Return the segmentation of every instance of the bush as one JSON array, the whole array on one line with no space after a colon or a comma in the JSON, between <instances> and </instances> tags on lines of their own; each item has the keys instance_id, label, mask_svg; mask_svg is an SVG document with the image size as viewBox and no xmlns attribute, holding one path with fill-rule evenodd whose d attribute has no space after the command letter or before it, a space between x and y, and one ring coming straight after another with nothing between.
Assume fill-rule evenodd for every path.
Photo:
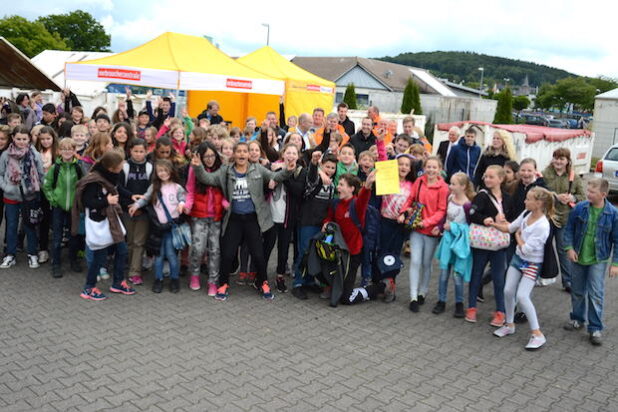
<instances>
[{"instance_id":1,"label":"bush","mask_svg":"<svg viewBox=\"0 0 618 412\"><path fill-rule=\"evenodd\" d=\"M357 110L358 109L356 93L355 92L355 87L353 83L351 83L347 85L344 95L343 100L343 102L347 104L349 109L353 110Z\"/></svg>"}]
</instances>

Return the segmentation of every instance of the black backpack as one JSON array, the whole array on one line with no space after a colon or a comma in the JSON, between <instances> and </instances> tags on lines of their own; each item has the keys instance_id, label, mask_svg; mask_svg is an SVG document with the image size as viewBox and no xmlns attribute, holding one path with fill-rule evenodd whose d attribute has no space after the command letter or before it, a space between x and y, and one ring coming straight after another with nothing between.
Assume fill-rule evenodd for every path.
<instances>
[{"instance_id":1,"label":"black backpack","mask_svg":"<svg viewBox=\"0 0 618 412\"><path fill-rule=\"evenodd\" d=\"M58 164L54 164L54 169L52 183L52 189L56 188L60 170L60 168ZM83 172L78 162L74 162L73 165L75 169L78 182L83 176Z\"/></svg>"},{"instance_id":2,"label":"black backpack","mask_svg":"<svg viewBox=\"0 0 618 412\"><path fill-rule=\"evenodd\" d=\"M539 277L545 279L552 279L562 274L561 273L558 251L556 245L555 235L557 227L555 225L552 219L548 219L550 224L550 232L544 246L544 256L539 273ZM528 212L524 216L525 219L531 212Z\"/></svg>"}]
</instances>

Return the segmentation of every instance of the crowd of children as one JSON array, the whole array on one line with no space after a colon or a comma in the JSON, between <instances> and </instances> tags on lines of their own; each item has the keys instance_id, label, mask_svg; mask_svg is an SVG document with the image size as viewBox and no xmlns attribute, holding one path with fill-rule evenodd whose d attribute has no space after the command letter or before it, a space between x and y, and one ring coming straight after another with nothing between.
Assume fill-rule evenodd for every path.
<instances>
[{"instance_id":1,"label":"crowd of children","mask_svg":"<svg viewBox=\"0 0 618 412\"><path fill-rule=\"evenodd\" d=\"M201 290L203 277L208 295L219 301L227 301L231 288L230 276L239 271L237 284L251 284L265 300L273 300L270 279L281 294L287 291L286 278L292 276L291 291L296 298L307 299L312 292L331 300L331 305L357 303L382 297L387 303L395 300L399 258L407 240L410 244L409 309L416 314L430 296L430 280L435 259L441 267L433 314L446 311L449 278L454 280L454 317L476 322L484 284L493 283L495 306L490 322L498 338L514 334L518 308L530 324L531 336L526 349L538 349L546 343L531 296L534 286L561 274L564 290L572 295L572 312L566 330L580 330L587 322L592 344L601 344L604 276L618 238L618 212L606 199L609 184L601 179L589 180L585 192L581 178L574 173L568 148L555 150L551 164L541 172L533 159L517 160L509 132L498 130L485 151L478 146L474 128L462 133L454 127L432 157L432 147L410 116L403 120L403 133L397 134L397 124L382 118L373 106L355 134L344 103L325 117L322 108L279 125L275 112L269 112L260 127L252 116L242 128L228 128L213 100L196 120L177 108L171 97L159 98L154 108L151 94L143 111L135 113L129 89L126 98L111 116L101 106L87 119L76 97L66 90L64 105L44 104L40 114L7 114L0 129L0 181L2 217L6 216L5 252L0 268L12 268L25 235L28 266L35 269L51 257L51 276L62 277L61 249L65 243L72 272L83 272L82 255L88 267L82 298L92 300L107 299L96 283L113 275L109 292L132 296L152 268L152 292L162 293L167 271L171 293L181 290L180 277L186 273L189 290ZM375 162L390 159L398 164L399 192L381 196L375 193ZM339 281L308 269L314 256L334 261ZM276 246L277 252L276 276L269 278L268 263ZM612 257L610 276L618 275L618 256ZM469 283L467 308L464 304L464 283Z\"/></svg>"}]
</instances>

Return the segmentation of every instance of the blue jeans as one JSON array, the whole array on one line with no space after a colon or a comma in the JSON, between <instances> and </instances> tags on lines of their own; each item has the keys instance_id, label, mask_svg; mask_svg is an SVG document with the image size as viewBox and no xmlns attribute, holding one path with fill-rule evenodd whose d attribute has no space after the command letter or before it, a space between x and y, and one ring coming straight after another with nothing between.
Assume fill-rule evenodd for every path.
<instances>
[{"instance_id":1,"label":"blue jeans","mask_svg":"<svg viewBox=\"0 0 618 412\"><path fill-rule=\"evenodd\" d=\"M71 212L64 211L63 209L56 207L52 207L52 266L61 266L61 255L62 239L64 228L68 227L70 231L71 223ZM77 259L77 253L79 249L79 240L77 236L70 235L69 240L69 260L72 262Z\"/></svg>"},{"instance_id":2,"label":"blue jeans","mask_svg":"<svg viewBox=\"0 0 618 412\"><path fill-rule=\"evenodd\" d=\"M476 308L477 300L476 300L486 265L489 261L494 290L494 294L496 302L496 310L505 313L504 291L506 267L506 249L502 249L497 251L491 251L480 249L472 248L473 264L471 279L469 285L469 297L468 308Z\"/></svg>"},{"instance_id":3,"label":"blue jeans","mask_svg":"<svg viewBox=\"0 0 618 412\"><path fill-rule=\"evenodd\" d=\"M577 263L572 263L571 293L572 309L570 316L571 320L576 320L584 324L587 318L589 332L600 331L603 329L602 319L603 313L605 271L606 273L607 263L599 263L591 265L581 265ZM586 315L586 305L587 306L587 317Z\"/></svg>"},{"instance_id":4,"label":"blue jeans","mask_svg":"<svg viewBox=\"0 0 618 412\"><path fill-rule=\"evenodd\" d=\"M19 217L23 210L23 203L13 204L5 203L6 223L6 233L7 255L15 256L17 247ZM24 221L23 226L27 239L27 253L30 255L37 255L38 249L38 240L37 231L34 226ZM26 219L22 215L22 219Z\"/></svg>"},{"instance_id":5,"label":"blue jeans","mask_svg":"<svg viewBox=\"0 0 618 412\"><path fill-rule=\"evenodd\" d=\"M298 255L295 264L295 271L293 287L296 287L313 283L313 277L310 279L303 278L302 275L300 265L309 247L311 239L321 230L321 226L300 226L298 230Z\"/></svg>"},{"instance_id":6,"label":"blue jeans","mask_svg":"<svg viewBox=\"0 0 618 412\"><path fill-rule=\"evenodd\" d=\"M86 253L88 265L88 269L86 283L84 288L89 289L95 287L101 266L105 265L109 253L114 253L114 266L112 286L119 286L124 279L124 275L125 267L128 255L128 249L126 244L124 241L99 250L92 250L86 247Z\"/></svg>"},{"instance_id":7,"label":"blue jeans","mask_svg":"<svg viewBox=\"0 0 618 412\"><path fill-rule=\"evenodd\" d=\"M411 252L409 269L410 283L410 301L417 300L418 295L427 296L432 268L432 262L435 251L440 238L425 235L415 231L410 234L410 252Z\"/></svg>"},{"instance_id":8,"label":"blue jeans","mask_svg":"<svg viewBox=\"0 0 618 412\"><path fill-rule=\"evenodd\" d=\"M572 267L573 263L568 259L566 251L564 249L564 234L565 228L556 228L555 233L555 240L559 258L560 269L562 276L562 287L571 287L571 275Z\"/></svg>"},{"instance_id":9,"label":"blue jeans","mask_svg":"<svg viewBox=\"0 0 618 412\"><path fill-rule=\"evenodd\" d=\"M161 280L163 279L163 264L165 259L168 261L170 269L170 279L178 279L179 275L179 267L178 254L177 250L173 247L171 230L169 231L163 236L159 255L155 259L154 266L156 279Z\"/></svg>"},{"instance_id":10,"label":"blue jeans","mask_svg":"<svg viewBox=\"0 0 618 412\"><path fill-rule=\"evenodd\" d=\"M463 303L464 295L464 283L462 275L457 274L452 271L452 265L449 265L448 269L442 269L440 273L439 283L439 287L438 300L442 302L446 302L448 286L448 282L451 274L452 273L455 285L455 303Z\"/></svg>"}]
</instances>

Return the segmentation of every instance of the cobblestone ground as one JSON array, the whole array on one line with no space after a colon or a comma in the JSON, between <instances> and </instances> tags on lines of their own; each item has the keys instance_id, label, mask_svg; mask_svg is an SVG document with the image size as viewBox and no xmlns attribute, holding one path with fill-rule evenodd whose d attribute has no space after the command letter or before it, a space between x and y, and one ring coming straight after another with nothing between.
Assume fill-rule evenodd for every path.
<instances>
[{"instance_id":1,"label":"cobblestone ground","mask_svg":"<svg viewBox=\"0 0 618 412\"><path fill-rule=\"evenodd\" d=\"M24 255L18 257L18 266L0 273L0 410L108 410L240 410L356 410L473 411L496 410L614 411L618 409L616 345L618 340L616 327L618 280L608 281L606 296L606 333L603 347L591 347L585 333L563 331L561 327L568 316L569 298L557 285L535 289L534 299L548 343L541 351L531 353L522 349L528 339L527 326L520 327L515 335L499 340L491 335L492 293L486 288L486 303L479 304L479 323L471 324L452 317L453 303L450 294L446 313L437 316L430 313L436 296L437 271L434 272L428 301L417 315L408 310L407 266L399 280L399 298L390 305L380 301L333 309L315 295L303 303L288 294L279 294L273 302L262 301L249 287L232 286L228 302L216 302L203 291L193 292L184 287L179 294L152 294L149 280L135 296L113 296L105 302L85 301L78 296L85 276L68 272L62 280L51 279L48 264L36 270L27 269ZM100 283L105 292L109 284Z\"/></svg>"}]
</instances>

